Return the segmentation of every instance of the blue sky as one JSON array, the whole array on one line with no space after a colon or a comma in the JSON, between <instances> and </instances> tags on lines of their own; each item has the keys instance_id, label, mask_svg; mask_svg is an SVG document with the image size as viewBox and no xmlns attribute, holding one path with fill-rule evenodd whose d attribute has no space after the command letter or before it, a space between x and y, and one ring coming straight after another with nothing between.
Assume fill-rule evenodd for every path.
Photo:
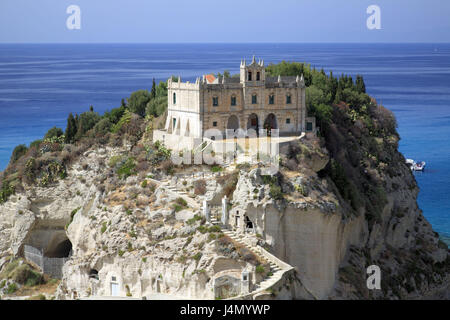
<instances>
[{"instance_id":1,"label":"blue sky","mask_svg":"<svg viewBox=\"0 0 450 320\"><path fill-rule=\"evenodd\" d=\"M183 0L159 1L147 0L0 0L0 42L175 42L450 42L450 1L446 0L272 0L229 0L225 1L205 0ZM381 9L381 30L369 30L366 26L367 15L366 8L370 5L378 5ZM66 26L67 15L66 8L73 4L81 8L81 30L69 30Z\"/></svg>"}]
</instances>

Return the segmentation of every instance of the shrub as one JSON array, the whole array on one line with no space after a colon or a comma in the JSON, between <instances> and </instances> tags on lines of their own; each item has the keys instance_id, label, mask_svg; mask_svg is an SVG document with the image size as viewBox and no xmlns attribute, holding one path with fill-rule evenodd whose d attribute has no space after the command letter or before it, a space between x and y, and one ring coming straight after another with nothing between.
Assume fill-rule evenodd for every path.
<instances>
[{"instance_id":1,"label":"shrub","mask_svg":"<svg viewBox=\"0 0 450 320\"><path fill-rule=\"evenodd\" d=\"M184 207L188 206L187 205L187 204L186 200L180 197L179 197L176 199L176 203Z\"/></svg>"},{"instance_id":2,"label":"shrub","mask_svg":"<svg viewBox=\"0 0 450 320\"><path fill-rule=\"evenodd\" d=\"M17 291L18 288L16 284L14 283L10 283L12 284L9 284L5 292L7 293L5 294L12 294Z\"/></svg>"},{"instance_id":3,"label":"shrub","mask_svg":"<svg viewBox=\"0 0 450 320\"><path fill-rule=\"evenodd\" d=\"M199 261L201 259L202 255L202 254L201 252L197 252L192 258L196 261Z\"/></svg>"},{"instance_id":4,"label":"shrub","mask_svg":"<svg viewBox=\"0 0 450 320\"><path fill-rule=\"evenodd\" d=\"M60 137L64 134L62 129L55 126L54 127L48 130L44 137L44 140L51 140L51 139Z\"/></svg>"},{"instance_id":5,"label":"shrub","mask_svg":"<svg viewBox=\"0 0 450 320\"><path fill-rule=\"evenodd\" d=\"M126 109L119 121L113 126L112 125L111 131L114 133L118 133L122 128L125 125L130 122L131 118L131 113L127 110Z\"/></svg>"},{"instance_id":6,"label":"shrub","mask_svg":"<svg viewBox=\"0 0 450 320\"><path fill-rule=\"evenodd\" d=\"M106 231L107 227L107 222L103 222L102 225L101 232L102 234Z\"/></svg>"},{"instance_id":7,"label":"shrub","mask_svg":"<svg viewBox=\"0 0 450 320\"><path fill-rule=\"evenodd\" d=\"M28 265L24 263L13 270L9 275L12 280L17 283L28 286L32 286L43 283L43 276L39 273L35 271Z\"/></svg>"},{"instance_id":8,"label":"shrub","mask_svg":"<svg viewBox=\"0 0 450 320\"><path fill-rule=\"evenodd\" d=\"M82 137L99 122L101 118L99 114L97 112L89 111L90 112L85 112L81 114L78 118L77 127L77 132L75 136L75 140L80 140L81 136Z\"/></svg>"},{"instance_id":9,"label":"shrub","mask_svg":"<svg viewBox=\"0 0 450 320\"><path fill-rule=\"evenodd\" d=\"M207 227L203 226L205 225L200 225L197 229L199 232L203 234L207 232L208 231Z\"/></svg>"},{"instance_id":10,"label":"shrub","mask_svg":"<svg viewBox=\"0 0 450 320\"><path fill-rule=\"evenodd\" d=\"M11 185L9 181L5 180L2 183L2 185L0 191L0 204L6 202L10 195L14 194L15 193L15 189L14 186Z\"/></svg>"},{"instance_id":11,"label":"shrub","mask_svg":"<svg viewBox=\"0 0 450 320\"><path fill-rule=\"evenodd\" d=\"M128 107L130 111L139 115L142 117L145 116L146 107L151 98L151 96L148 90L140 90L133 92L129 98L127 99L128 103Z\"/></svg>"},{"instance_id":12,"label":"shrub","mask_svg":"<svg viewBox=\"0 0 450 320\"><path fill-rule=\"evenodd\" d=\"M256 266L255 272L258 274L261 274L265 272L265 269L263 265L260 265Z\"/></svg>"},{"instance_id":13,"label":"shrub","mask_svg":"<svg viewBox=\"0 0 450 320\"><path fill-rule=\"evenodd\" d=\"M70 225L73 220L74 215L76 214L81 207L79 207L73 210L72 211L70 215L70 219L68 223L66 224L65 229L67 229L69 225Z\"/></svg>"},{"instance_id":14,"label":"shrub","mask_svg":"<svg viewBox=\"0 0 450 320\"><path fill-rule=\"evenodd\" d=\"M187 220L186 223L189 225L191 225L200 220L202 220L202 217L199 215L195 214L193 218Z\"/></svg>"},{"instance_id":15,"label":"shrub","mask_svg":"<svg viewBox=\"0 0 450 320\"><path fill-rule=\"evenodd\" d=\"M141 187L144 188L146 187L148 183L147 180L143 180L141 184Z\"/></svg>"},{"instance_id":16,"label":"shrub","mask_svg":"<svg viewBox=\"0 0 450 320\"><path fill-rule=\"evenodd\" d=\"M215 165L211 167L211 171L215 173L217 172L221 172L223 170L222 167Z\"/></svg>"},{"instance_id":17,"label":"shrub","mask_svg":"<svg viewBox=\"0 0 450 320\"><path fill-rule=\"evenodd\" d=\"M32 142L31 142L29 147L30 149L34 147L37 149L39 149L40 145L43 141L42 139L37 139L39 140L36 140Z\"/></svg>"},{"instance_id":18,"label":"shrub","mask_svg":"<svg viewBox=\"0 0 450 320\"><path fill-rule=\"evenodd\" d=\"M21 157L26 154L26 153L28 150L27 146L25 144L21 144L21 145L16 146L13 151L11 156L10 161L11 164L15 162Z\"/></svg>"},{"instance_id":19,"label":"shrub","mask_svg":"<svg viewBox=\"0 0 450 320\"><path fill-rule=\"evenodd\" d=\"M110 132L112 125L112 124L109 118L104 118L98 122L94 127L94 133L97 135L95 136L100 136L105 135Z\"/></svg>"},{"instance_id":20,"label":"shrub","mask_svg":"<svg viewBox=\"0 0 450 320\"><path fill-rule=\"evenodd\" d=\"M136 163L134 158L130 157L120 164L117 170L117 173L121 179L125 179L128 177L137 173L135 167L136 169Z\"/></svg>"},{"instance_id":21,"label":"shrub","mask_svg":"<svg viewBox=\"0 0 450 320\"><path fill-rule=\"evenodd\" d=\"M221 232L221 230L220 226L216 225L209 227L208 232L212 233L215 232Z\"/></svg>"}]
</instances>

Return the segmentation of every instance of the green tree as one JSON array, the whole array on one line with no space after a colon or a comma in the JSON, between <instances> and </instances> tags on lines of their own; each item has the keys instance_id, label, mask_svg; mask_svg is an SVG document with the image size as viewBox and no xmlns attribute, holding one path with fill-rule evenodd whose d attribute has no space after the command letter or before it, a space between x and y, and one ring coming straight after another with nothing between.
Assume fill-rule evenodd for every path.
<instances>
[{"instance_id":1,"label":"green tree","mask_svg":"<svg viewBox=\"0 0 450 320\"><path fill-rule=\"evenodd\" d=\"M148 90L139 90L137 91L132 93L130 97L129 99L128 97L128 109L132 112L137 114L141 116L145 116L145 110L148 103L151 99L151 96Z\"/></svg>"},{"instance_id":2,"label":"green tree","mask_svg":"<svg viewBox=\"0 0 450 320\"><path fill-rule=\"evenodd\" d=\"M44 137L44 139L50 139L55 137L59 137L63 135L64 134L61 128L58 128L55 126L48 130Z\"/></svg>"},{"instance_id":3,"label":"green tree","mask_svg":"<svg viewBox=\"0 0 450 320\"><path fill-rule=\"evenodd\" d=\"M358 93L366 93L366 89L364 81L362 76L361 75L357 75L356 78L356 89Z\"/></svg>"},{"instance_id":4,"label":"green tree","mask_svg":"<svg viewBox=\"0 0 450 320\"><path fill-rule=\"evenodd\" d=\"M153 100L156 96L156 83L154 78L153 77L151 92L151 97Z\"/></svg>"},{"instance_id":5,"label":"green tree","mask_svg":"<svg viewBox=\"0 0 450 320\"><path fill-rule=\"evenodd\" d=\"M70 113L67 120L67 124L65 134L65 142L68 143L72 143L76 134L77 130L77 123L75 119L72 114L73 113Z\"/></svg>"},{"instance_id":6,"label":"green tree","mask_svg":"<svg viewBox=\"0 0 450 320\"><path fill-rule=\"evenodd\" d=\"M75 136L75 140L79 140L85 133L91 129L99 122L101 118L98 113L89 111L90 112L85 112L79 115L78 119L77 128L77 132Z\"/></svg>"}]
</instances>

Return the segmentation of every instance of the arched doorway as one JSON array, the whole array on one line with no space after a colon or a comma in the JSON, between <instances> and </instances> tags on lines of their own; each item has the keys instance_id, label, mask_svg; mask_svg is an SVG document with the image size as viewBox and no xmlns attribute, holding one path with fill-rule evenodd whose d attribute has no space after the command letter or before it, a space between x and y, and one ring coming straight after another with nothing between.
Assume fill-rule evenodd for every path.
<instances>
[{"instance_id":1,"label":"arched doorway","mask_svg":"<svg viewBox=\"0 0 450 320\"><path fill-rule=\"evenodd\" d=\"M239 127L239 120L237 116L235 115L231 115L228 119L227 125L227 129L237 130Z\"/></svg>"},{"instance_id":2,"label":"arched doorway","mask_svg":"<svg viewBox=\"0 0 450 320\"><path fill-rule=\"evenodd\" d=\"M266 118L264 122L264 129L268 130L267 131L267 136L270 136L271 134L271 129L278 129L276 116L272 113L270 113Z\"/></svg>"},{"instance_id":3,"label":"arched doorway","mask_svg":"<svg viewBox=\"0 0 450 320\"><path fill-rule=\"evenodd\" d=\"M249 115L247 125L247 129L252 129L256 130L257 135L258 133L259 127L258 116L255 114L253 113Z\"/></svg>"}]
</instances>

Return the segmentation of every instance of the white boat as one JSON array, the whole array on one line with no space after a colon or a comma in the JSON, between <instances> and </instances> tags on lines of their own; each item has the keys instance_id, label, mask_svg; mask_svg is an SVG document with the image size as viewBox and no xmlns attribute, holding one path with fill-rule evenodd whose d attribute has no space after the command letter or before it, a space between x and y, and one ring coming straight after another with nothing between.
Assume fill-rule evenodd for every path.
<instances>
[{"instance_id":1,"label":"white boat","mask_svg":"<svg viewBox=\"0 0 450 320\"><path fill-rule=\"evenodd\" d=\"M416 162L413 167L414 171L424 171L426 163L423 161L418 161L420 162Z\"/></svg>"},{"instance_id":2,"label":"white boat","mask_svg":"<svg viewBox=\"0 0 450 320\"><path fill-rule=\"evenodd\" d=\"M410 168L413 171L424 171L424 170L426 163L427 162L421 161L419 161L417 162L412 159L406 159L406 163Z\"/></svg>"}]
</instances>

